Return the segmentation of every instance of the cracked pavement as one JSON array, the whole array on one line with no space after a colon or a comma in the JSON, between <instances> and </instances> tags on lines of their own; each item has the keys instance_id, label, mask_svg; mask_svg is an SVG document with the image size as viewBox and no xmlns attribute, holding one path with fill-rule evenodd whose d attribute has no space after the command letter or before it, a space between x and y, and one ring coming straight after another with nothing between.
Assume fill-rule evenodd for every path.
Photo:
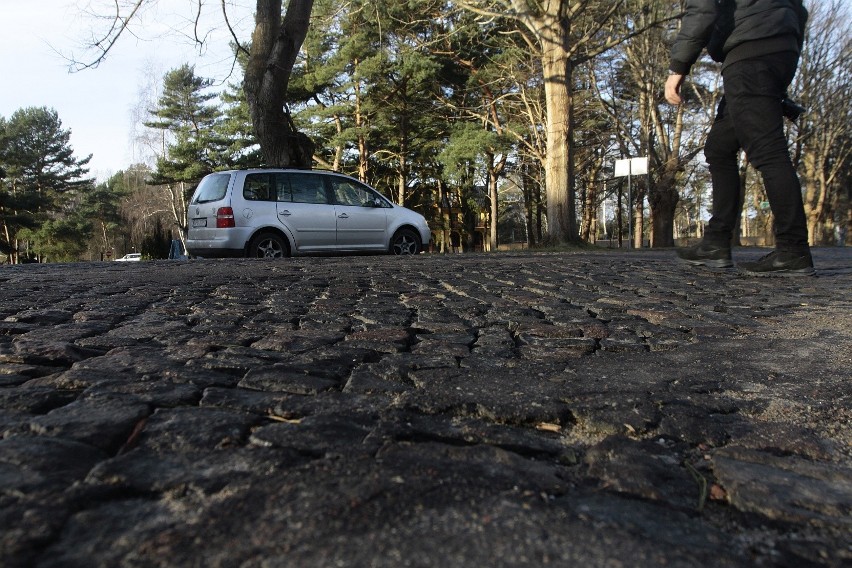
<instances>
[{"instance_id":1,"label":"cracked pavement","mask_svg":"<svg viewBox=\"0 0 852 568\"><path fill-rule=\"evenodd\" d=\"M852 386L852 249L814 249L818 278L758 278L682 266L669 251L423 255L412 258L372 256L316 258L5 266L0 271L0 554L5 566L517 566L521 565L836 566L852 564ZM758 249L735 249L735 261L759 257Z\"/></svg>"}]
</instances>

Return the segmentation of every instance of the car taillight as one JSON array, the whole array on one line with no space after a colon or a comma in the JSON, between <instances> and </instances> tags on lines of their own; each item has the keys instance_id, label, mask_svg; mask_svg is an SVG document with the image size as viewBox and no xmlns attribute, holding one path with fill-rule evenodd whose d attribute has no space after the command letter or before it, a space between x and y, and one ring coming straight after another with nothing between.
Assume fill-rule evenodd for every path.
<instances>
[{"instance_id":1,"label":"car taillight","mask_svg":"<svg viewBox=\"0 0 852 568\"><path fill-rule=\"evenodd\" d=\"M235 222L233 210L231 207L223 207L218 209L216 215L216 228L231 228L235 227Z\"/></svg>"}]
</instances>

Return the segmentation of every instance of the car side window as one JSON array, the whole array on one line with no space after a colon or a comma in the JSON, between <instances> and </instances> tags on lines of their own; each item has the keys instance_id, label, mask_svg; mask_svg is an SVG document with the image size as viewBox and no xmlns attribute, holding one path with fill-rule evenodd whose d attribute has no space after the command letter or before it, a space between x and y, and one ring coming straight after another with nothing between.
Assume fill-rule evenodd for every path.
<instances>
[{"instance_id":1,"label":"car side window","mask_svg":"<svg viewBox=\"0 0 852 568\"><path fill-rule=\"evenodd\" d=\"M246 200L253 201L274 201L277 193L272 191L272 175L263 173L265 174L248 174L245 179L243 189L243 195Z\"/></svg>"},{"instance_id":2,"label":"car side window","mask_svg":"<svg viewBox=\"0 0 852 568\"><path fill-rule=\"evenodd\" d=\"M277 192L277 200L280 202L291 202L293 201L289 175L280 173L275 175L275 184Z\"/></svg>"},{"instance_id":3,"label":"car side window","mask_svg":"<svg viewBox=\"0 0 852 568\"><path fill-rule=\"evenodd\" d=\"M323 178L321 175L311 174L289 174L290 187L292 192L292 202L298 203L328 204L329 200L327 195Z\"/></svg>"},{"instance_id":4,"label":"car side window","mask_svg":"<svg viewBox=\"0 0 852 568\"><path fill-rule=\"evenodd\" d=\"M368 193L365 188L358 186L348 180L340 178L331 178L332 191L335 199L335 203L343 205L362 206L372 200L373 196Z\"/></svg>"}]
</instances>

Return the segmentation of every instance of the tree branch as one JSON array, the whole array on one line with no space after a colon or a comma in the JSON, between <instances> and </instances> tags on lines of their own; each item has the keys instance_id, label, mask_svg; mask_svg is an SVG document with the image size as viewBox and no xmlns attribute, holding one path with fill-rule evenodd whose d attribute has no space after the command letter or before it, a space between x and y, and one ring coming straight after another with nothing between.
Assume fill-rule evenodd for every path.
<instances>
[{"instance_id":1,"label":"tree branch","mask_svg":"<svg viewBox=\"0 0 852 568\"><path fill-rule=\"evenodd\" d=\"M248 56L249 52L242 44L239 40L231 24L227 14L227 10L225 0L221 0L221 7L224 21L229 32L234 41L237 52L241 52Z\"/></svg>"},{"instance_id":2,"label":"tree branch","mask_svg":"<svg viewBox=\"0 0 852 568\"><path fill-rule=\"evenodd\" d=\"M83 63L72 59L70 66L71 70L76 72L92 68L97 68L106 58L108 54L126 30L139 9L146 0L137 0L133 6L130 14L125 19L121 15L121 8L119 4L119 0L114 0L115 10L115 16L110 30L99 40L94 41L92 46L100 50L100 54L92 61L88 63Z\"/></svg>"}]
</instances>

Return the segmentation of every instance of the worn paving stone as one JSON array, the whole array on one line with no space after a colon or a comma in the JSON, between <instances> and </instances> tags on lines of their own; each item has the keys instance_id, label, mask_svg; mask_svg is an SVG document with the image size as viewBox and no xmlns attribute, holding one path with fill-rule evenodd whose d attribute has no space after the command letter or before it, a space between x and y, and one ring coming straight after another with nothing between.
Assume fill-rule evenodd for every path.
<instances>
[{"instance_id":1,"label":"worn paving stone","mask_svg":"<svg viewBox=\"0 0 852 568\"><path fill-rule=\"evenodd\" d=\"M83 479L93 466L107 457L106 453L94 447L76 441L52 437L19 435L7 437L0 441L0 464L2 468L2 482L0 490L4 495L27 495L47 493L60 493L62 489L71 486L75 481Z\"/></svg>"},{"instance_id":2,"label":"worn paving stone","mask_svg":"<svg viewBox=\"0 0 852 568\"><path fill-rule=\"evenodd\" d=\"M223 451L219 449L197 449L178 451L139 447L113 458L101 461L89 471L81 490L116 495L119 499L135 495L168 496L179 501L182 495L194 494L203 500L217 494L233 492L234 488L260 482L276 474L287 476L287 470L301 465L310 459L294 449L277 447L271 449L254 447Z\"/></svg>"},{"instance_id":3,"label":"worn paving stone","mask_svg":"<svg viewBox=\"0 0 852 568\"><path fill-rule=\"evenodd\" d=\"M729 499L733 505L742 510L759 513L771 519L798 522L826 523L836 525L849 533L852 529L852 469L788 456L778 456L770 453L733 447L719 449L713 456L713 468L715 476L726 489Z\"/></svg>"},{"instance_id":4,"label":"worn paving stone","mask_svg":"<svg viewBox=\"0 0 852 568\"><path fill-rule=\"evenodd\" d=\"M132 397L124 397L110 394L98 396L84 396L67 405L54 409L44 415L33 418L29 425L31 431L37 435L62 438L83 443L111 454L119 450L126 442L136 425L151 412L148 405Z\"/></svg>"},{"instance_id":5,"label":"worn paving stone","mask_svg":"<svg viewBox=\"0 0 852 568\"><path fill-rule=\"evenodd\" d=\"M44 414L54 409L63 407L77 399L78 393L72 390L57 389L50 386L31 385L32 381L28 381L22 384L8 386L0 390L0 406L3 410L22 411L35 415Z\"/></svg>"},{"instance_id":6,"label":"worn paving stone","mask_svg":"<svg viewBox=\"0 0 852 568\"><path fill-rule=\"evenodd\" d=\"M257 566L547 566L585 565L840 566L852 564L852 399L852 251L816 248L817 279L759 279L681 266L670 251L536 253L316 258L8 266L0 268L0 552L4 566L230 565ZM734 260L757 257L762 251L737 248Z\"/></svg>"},{"instance_id":7,"label":"worn paving stone","mask_svg":"<svg viewBox=\"0 0 852 568\"><path fill-rule=\"evenodd\" d=\"M701 490L686 467L678 461L677 453L672 451L673 444L658 440L634 440L619 436L612 436L588 450L584 458L588 468L588 475L599 480L602 486L619 492L660 503L664 503L675 509L689 511L697 506Z\"/></svg>"}]
</instances>

